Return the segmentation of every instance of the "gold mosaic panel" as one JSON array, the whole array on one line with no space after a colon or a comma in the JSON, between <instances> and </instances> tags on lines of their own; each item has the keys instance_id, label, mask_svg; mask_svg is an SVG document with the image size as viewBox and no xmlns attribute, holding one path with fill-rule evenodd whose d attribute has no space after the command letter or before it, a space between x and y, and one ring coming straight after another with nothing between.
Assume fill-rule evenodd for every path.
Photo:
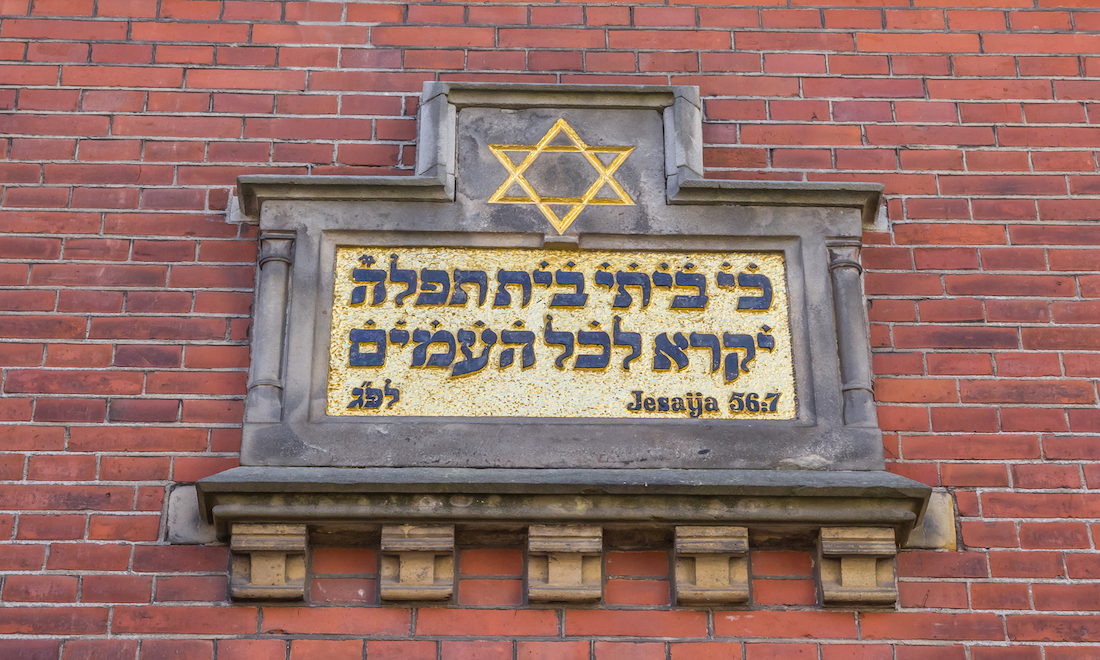
<instances>
[{"instance_id":1,"label":"gold mosaic panel","mask_svg":"<svg viewBox=\"0 0 1100 660\"><path fill-rule=\"evenodd\" d=\"M334 416L519 417L570 418L793 419L796 407L784 260L779 252L651 252L507 249L339 247L336 257L327 413Z\"/></svg>"}]
</instances>

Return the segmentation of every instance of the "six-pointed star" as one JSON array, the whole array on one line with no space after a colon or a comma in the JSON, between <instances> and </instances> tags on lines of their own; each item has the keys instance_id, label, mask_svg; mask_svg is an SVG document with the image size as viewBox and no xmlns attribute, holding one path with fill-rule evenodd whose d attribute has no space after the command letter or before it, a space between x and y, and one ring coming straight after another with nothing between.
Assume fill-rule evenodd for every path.
<instances>
[{"instance_id":1,"label":"six-pointed star","mask_svg":"<svg viewBox=\"0 0 1100 660\"><path fill-rule=\"evenodd\" d=\"M633 205L633 201L614 178L613 174L634 149L634 147L590 146L582 141L575 130L561 117L536 145L489 145L490 149L508 171L509 176L488 201L492 203L534 204L561 235L587 205ZM542 197L524 176L524 172L533 164L540 154L545 152L582 153L596 171L599 178L579 197ZM570 210L560 219L549 205L571 205ZM616 194L615 198L594 197L605 184ZM512 184L519 184L526 196L505 196ZM564 133L572 143L567 145L554 145L550 144L559 133ZM505 152L526 152L526 156L517 166ZM596 154L617 154L606 167Z\"/></svg>"}]
</instances>

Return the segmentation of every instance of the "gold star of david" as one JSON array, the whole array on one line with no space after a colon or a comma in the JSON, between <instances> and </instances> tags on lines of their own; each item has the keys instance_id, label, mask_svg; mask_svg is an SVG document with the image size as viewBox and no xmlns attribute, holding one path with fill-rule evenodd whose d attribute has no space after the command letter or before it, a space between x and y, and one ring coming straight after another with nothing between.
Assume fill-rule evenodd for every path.
<instances>
[{"instance_id":1,"label":"gold star of david","mask_svg":"<svg viewBox=\"0 0 1100 660\"><path fill-rule=\"evenodd\" d=\"M535 145L489 145L490 149L507 170L510 175L490 198L488 203L534 204L561 235L588 205L634 205L633 201L613 177L614 173L635 148L624 146L588 146L564 119L560 118ZM579 197L542 197L525 177L524 173L543 152L581 153L596 170L599 178ZM617 198L596 198L595 196L605 184L616 194ZM559 218L549 205L573 205L566 214ZM549 144L560 133L564 133L572 143L567 145L553 145ZM519 184L526 196L505 196L512 184ZM505 152L526 152L526 156L517 166ZM605 166L596 154L617 154L610 164Z\"/></svg>"}]
</instances>

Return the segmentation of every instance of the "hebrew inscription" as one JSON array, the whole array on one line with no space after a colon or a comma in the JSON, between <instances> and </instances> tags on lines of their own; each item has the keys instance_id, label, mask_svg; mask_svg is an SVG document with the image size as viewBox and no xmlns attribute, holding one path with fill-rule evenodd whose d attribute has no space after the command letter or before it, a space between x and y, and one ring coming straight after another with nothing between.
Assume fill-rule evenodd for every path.
<instances>
[{"instance_id":1,"label":"hebrew inscription","mask_svg":"<svg viewBox=\"0 0 1100 660\"><path fill-rule=\"evenodd\" d=\"M327 408L328 415L401 416L725 419L793 419L796 409L784 260L780 252L645 252L448 248L354 247L337 248Z\"/></svg>"}]
</instances>

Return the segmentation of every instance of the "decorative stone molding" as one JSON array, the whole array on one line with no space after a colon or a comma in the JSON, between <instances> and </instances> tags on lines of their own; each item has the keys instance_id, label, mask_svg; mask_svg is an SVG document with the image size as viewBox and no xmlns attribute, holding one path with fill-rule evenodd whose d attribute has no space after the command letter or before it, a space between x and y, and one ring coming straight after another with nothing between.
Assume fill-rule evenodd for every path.
<instances>
[{"instance_id":1,"label":"decorative stone molding","mask_svg":"<svg viewBox=\"0 0 1100 660\"><path fill-rule=\"evenodd\" d=\"M894 531L888 528L847 527L843 528L821 528L818 547L819 579L823 604L827 606L893 606L897 599L896 574L894 564L897 548Z\"/></svg>"},{"instance_id":2,"label":"decorative stone molding","mask_svg":"<svg viewBox=\"0 0 1100 660\"><path fill-rule=\"evenodd\" d=\"M602 555L603 547L602 528L598 526L566 525L534 525L529 528L528 551L528 598L530 602L583 602L598 601L602 596Z\"/></svg>"},{"instance_id":3,"label":"decorative stone molding","mask_svg":"<svg viewBox=\"0 0 1100 660\"><path fill-rule=\"evenodd\" d=\"M381 600L386 601L434 601L451 599L454 583L454 525L383 525L381 539Z\"/></svg>"},{"instance_id":4,"label":"decorative stone molding","mask_svg":"<svg viewBox=\"0 0 1100 660\"><path fill-rule=\"evenodd\" d=\"M676 526L675 531L675 550L676 600L678 604L744 603L749 600L749 586L748 531L747 527L722 526Z\"/></svg>"},{"instance_id":5,"label":"decorative stone molding","mask_svg":"<svg viewBox=\"0 0 1100 660\"><path fill-rule=\"evenodd\" d=\"M230 547L232 554L230 593L233 599L296 600L304 598L305 578L305 555L307 543L307 529L305 524L260 524L236 523L232 525Z\"/></svg>"}]
</instances>

